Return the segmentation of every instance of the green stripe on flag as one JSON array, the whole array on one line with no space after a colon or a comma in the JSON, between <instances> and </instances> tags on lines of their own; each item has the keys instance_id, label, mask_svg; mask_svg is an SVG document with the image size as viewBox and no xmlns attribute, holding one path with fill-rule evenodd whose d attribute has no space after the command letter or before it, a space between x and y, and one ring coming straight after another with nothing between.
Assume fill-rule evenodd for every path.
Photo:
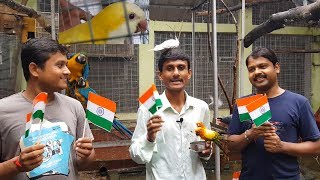
<instances>
[{"instance_id":1,"label":"green stripe on flag","mask_svg":"<svg viewBox=\"0 0 320 180\"><path fill-rule=\"evenodd\" d=\"M239 114L240 122L242 122L246 121L251 120L251 118L249 114L250 113L242 113L244 114Z\"/></svg>"},{"instance_id":2,"label":"green stripe on flag","mask_svg":"<svg viewBox=\"0 0 320 180\"><path fill-rule=\"evenodd\" d=\"M157 110L161 108L162 107L162 103L161 99L157 99L155 100L156 106L156 108Z\"/></svg>"},{"instance_id":3,"label":"green stripe on flag","mask_svg":"<svg viewBox=\"0 0 320 180\"><path fill-rule=\"evenodd\" d=\"M33 113L32 118L34 119L39 118L42 122L43 120L44 114L42 110L37 110L37 111Z\"/></svg>"},{"instance_id":4,"label":"green stripe on flag","mask_svg":"<svg viewBox=\"0 0 320 180\"><path fill-rule=\"evenodd\" d=\"M103 118L102 117L95 114L88 110L86 110L86 118L90 121L97 126L110 132L110 131L112 127L112 119L111 121Z\"/></svg>"},{"instance_id":5,"label":"green stripe on flag","mask_svg":"<svg viewBox=\"0 0 320 180\"><path fill-rule=\"evenodd\" d=\"M271 119L272 115L271 116L271 111L268 111L266 112L257 118L253 120L254 124L258 127L267 121Z\"/></svg>"},{"instance_id":6,"label":"green stripe on flag","mask_svg":"<svg viewBox=\"0 0 320 180\"><path fill-rule=\"evenodd\" d=\"M153 114L157 112L157 107L156 103L149 109L149 113L150 112Z\"/></svg>"},{"instance_id":7,"label":"green stripe on flag","mask_svg":"<svg viewBox=\"0 0 320 180\"><path fill-rule=\"evenodd\" d=\"M28 129L25 133L25 137L26 139L29 135L30 129Z\"/></svg>"}]
</instances>

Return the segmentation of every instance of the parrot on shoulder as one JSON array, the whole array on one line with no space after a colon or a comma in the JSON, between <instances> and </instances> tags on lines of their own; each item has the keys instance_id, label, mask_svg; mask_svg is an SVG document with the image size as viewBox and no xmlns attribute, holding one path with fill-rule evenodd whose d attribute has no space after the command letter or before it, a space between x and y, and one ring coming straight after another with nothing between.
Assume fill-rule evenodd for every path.
<instances>
[{"instance_id":1,"label":"parrot on shoulder","mask_svg":"<svg viewBox=\"0 0 320 180\"><path fill-rule=\"evenodd\" d=\"M146 31L147 27L147 23L144 11L140 7L133 3L125 2L117 2L107 6L91 19L91 20L73 27L67 30L60 32L58 40L60 44L84 43L105 44L123 44L126 36L128 36L134 33ZM129 35L128 30L130 33Z\"/></svg>"},{"instance_id":2,"label":"parrot on shoulder","mask_svg":"<svg viewBox=\"0 0 320 180\"><path fill-rule=\"evenodd\" d=\"M70 74L68 80L68 86L66 90L66 95L74 98L80 101L84 108L86 108L87 101L89 92L92 92L97 93L89 86L89 82L87 80L89 72L89 67L88 60L87 56L82 53L79 53L75 54L69 54L69 56L67 66L71 73Z\"/></svg>"}]
</instances>

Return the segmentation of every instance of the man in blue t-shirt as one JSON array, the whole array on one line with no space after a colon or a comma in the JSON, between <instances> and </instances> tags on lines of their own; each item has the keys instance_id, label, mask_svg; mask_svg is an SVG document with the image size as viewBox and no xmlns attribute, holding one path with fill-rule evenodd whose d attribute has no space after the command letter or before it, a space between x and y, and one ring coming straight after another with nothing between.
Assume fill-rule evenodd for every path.
<instances>
[{"instance_id":1,"label":"man in blue t-shirt","mask_svg":"<svg viewBox=\"0 0 320 180\"><path fill-rule=\"evenodd\" d=\"M230 142L229 145L230 150L237 151L241 151L242 155L242 166L240 179L249 180L270 180L274 179L279 180L285 179L296 180L300 179L299 165L297 160L297 156L307 155L320 154L320 134L315 121L309 101L303 96L283 89L279 87L277 76L280 72L280 66L276 56L272 50L265 48L257 48L246 58L246 64L251 84L257 89L257 93L261 93L267 95L272 115L272 119L257 128L251 121L240 122L237 107L235 106L231 122L228 129Z\"/></svg>"}]
</instances>

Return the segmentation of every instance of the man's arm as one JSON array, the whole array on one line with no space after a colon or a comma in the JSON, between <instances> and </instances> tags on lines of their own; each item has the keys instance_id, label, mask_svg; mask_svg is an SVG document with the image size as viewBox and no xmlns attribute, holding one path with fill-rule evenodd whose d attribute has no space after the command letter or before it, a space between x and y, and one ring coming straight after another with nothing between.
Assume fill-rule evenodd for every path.
<instances>
[{"instance_id":1,"label":"man's arm","mask_svg":"<svg viewBox=\"0 0 320 180\"><path fill-rule=\"evenodd\" d=\"M233 151L239 151L243 150L246 146L259 137L263 136L267 133L275 132L275 128L271 123L267 122L268 123L265 123L259 127L257 127L253 124L251 128L252 129L247 130L243 133L239 135L229 135L228 140L229 140L228 143L229 149Z\"/></svg>"},{"instance_id":2,"label":"man's arm","mask_svg":"<svg viewBox=\"0 0 320 180\"><path fill-rule=\"evenodd\" d=\"M156 126L159 126L159 123L150 123L150 120L148 124L147 124L147 120L150 119L150 115L147 109L140 107L138 111L138 117L137 124L135 129L131 140L131 144L129 150L131 158L137 163L140 164L144 164L150 162L151 158L152 158L153 152L156 147L155 136L156 131L154 132L154 136L152 132L150 131L156 130ZM148 133L148 126L149 124L149 132L151 133ZM152 124L153 128L151 129L150 125L151 126Z\"/></svg>"},{"instance_id":3,"label":"man's arm","mask_svg":"<svg viewBox=\"0 0 320 180\"><path fill-rule=\"evenodd\" d=\"M15 164L15 162L19 157L17 156L13 158L2 163L0 163L0 179L12 179L16 174L20 173L20 172L18 168Z\"/></svg>"},{"instance_id":4,"label":"man's arm","mask_svg":"<svg viewBox=\"0 0 320 180\"><path fill-rule=\"evenodd\" d=\"M205 160L209 160L212 154L212 142L210 141L206 141L205 150L202 150L204 151L198 153L199 157ZM209 107L206 103L205 105L205 111L204 118L203 122L207 128L211 130L210 117L210 112Z\"/></svg>"},{"instance_id":5,"label":"man's arm","mask_svg":"<svg viewBox=\"0 0 320 180\"><path fill-rule=\"evenodd\" d=\"M1 163L0 164L0 179L11 179L16 175L21 172L25 172L30 171L39 166L40 166L43 160L44 145L40 144L39 144L32 146L28 147L21 151L20 155L8 160Z\"/></svg>"},{"instance_id":6,"label":"man's arm","mask_svg":"<svg viewBox=\"0 0 320 180\"><path fill-rule=\"evenodd\" d=\"M320 154L320 139L319 139L315 141L307 141L299 143L294 143L281 141L280 137L275 133L267 133L264 142L266 150L273 153L285 153L294 156L304 156L311 155Z\"/></svg>"}]
</instances>

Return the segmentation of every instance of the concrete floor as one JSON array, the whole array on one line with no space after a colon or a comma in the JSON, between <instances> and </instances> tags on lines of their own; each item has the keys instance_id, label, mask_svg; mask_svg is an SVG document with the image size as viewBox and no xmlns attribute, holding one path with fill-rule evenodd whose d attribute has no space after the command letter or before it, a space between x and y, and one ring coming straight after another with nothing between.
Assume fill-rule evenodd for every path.
<instances>
[{"instance_id":1,"label":"concrete floor","mask_svg":"<svg viewBox=\"0 0 320 180\"><path fill-rule=\"evenodd\" d=\"M145 180L145 174L144 170L143 172L136 173L138 172L132 173L124 173L110 172L108 177L104 176L105 177L101 177L98 172L94 171L90 171L86 172L87 171L83 171L81 172L80 173L80 179L83 180L94 180L92 179L101 180ZM232 178L232 172L230 171L223 171L225 172L221 172L221 180L231 180ZM207 171L207 179L210 180L216 180L214 172L210 171Z\"/></svg>"}]
</instances>

